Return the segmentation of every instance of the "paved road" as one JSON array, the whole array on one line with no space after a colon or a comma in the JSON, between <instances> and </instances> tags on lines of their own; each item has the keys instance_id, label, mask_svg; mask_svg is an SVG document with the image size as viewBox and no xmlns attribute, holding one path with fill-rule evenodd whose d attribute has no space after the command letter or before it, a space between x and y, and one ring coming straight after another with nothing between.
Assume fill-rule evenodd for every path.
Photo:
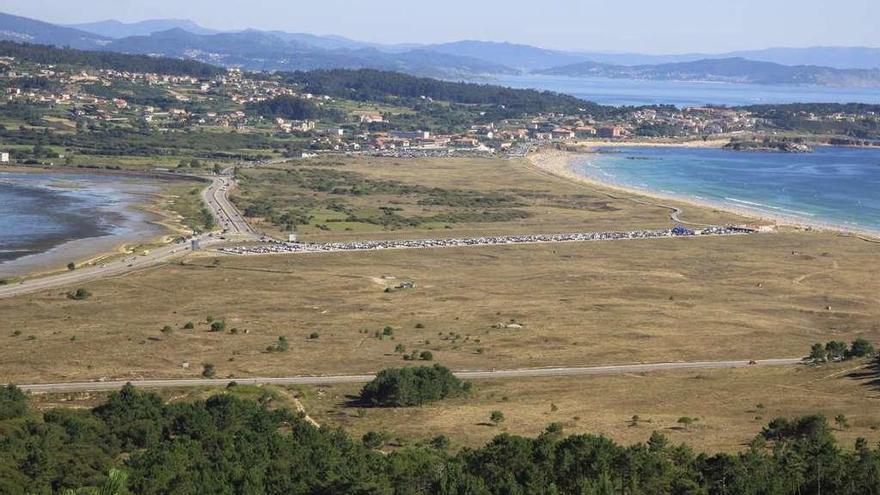
<instances>
[{"instance_id":1,"label":"paved road","mask_svg":"<svg viewBox=\"0 0 880 495\"><path fill-rule=\"evenodd\" d=\"M256 236L256 233L229 199L228 196L229 191L238 186L233 177L226 176L212 178L212 184L202 192L202 199L210 208L219 226L229 234L236 235Z\"/></svg>"},{"instance_id":2,"label":"paved road","mask_svg":"<svg viewBox=\"0 0 880 495\"><path fill-rule=\"evenodd\" d=\"M587 367L564 367L482 371L459 371L454 373L458 378L474 380L485 379L533 378L594 375L606 375L651 372L674 370L692 370L723 369L762 366L790 366L802 363L802 358L763 359L752 365L746 360L694 362L636 364ZM193 379L148 380L130 381L135 386L141 388L181 388L215 386L224 386L233 381L240 384L309 385L322 385L352 383L364 383L373 379L375 374L357 375L300 376L280 378ZM129 381L106 381L104 382L90 382L17 385L23 390L34 392L63 392L110 391L119 389Z\"/></svg>"},{"instance_id":3,"label":"paved road","mask_svg":"<svg viewBox=\"0 0 880 495\"><path fill-rule=\"evenodd\" d=\"M145 255L143 253L130 255L115 261L80 267L75 270L45 277L28 280L16 284L0 286L0 298L8 297L61 287L68 287L100 278L118 275L144 268L154 266L185 255L190 252L190 247L187 243L166 245L152 250ZM231 177L211 177L211 183L201 194L210 208L218 225L229 229L229 233L234 235L236 240L254 240L256 235L238 211L228 200L228 188L234 186ZM226 243L215 233L206 233L197 237L204 247Z\"/></svg>"}]
</instances>

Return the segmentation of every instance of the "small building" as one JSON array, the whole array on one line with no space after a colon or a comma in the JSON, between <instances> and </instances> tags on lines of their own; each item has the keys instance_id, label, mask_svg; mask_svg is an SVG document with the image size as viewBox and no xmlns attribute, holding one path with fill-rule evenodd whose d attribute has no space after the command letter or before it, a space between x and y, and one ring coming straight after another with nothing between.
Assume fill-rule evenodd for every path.
<instances>
[{"instance_id":1,"label":"small building","mask_svg":"<svg viewBox=\"0 0 880 495\"><path fill-rule=\"evenodd\" d=\"M598 130L598 136L604 138L619 138L623 137L624 132L622 127L617 126L612 126L608 127L603 127Z\"/></svg>"},{"instance_id":2,"label":"small building","mask_svg":"<svg viewBox=\"0 0 880 495\"><path fill-rule=\"evenodd\" d=\"M591 126L578 126L575 130L576 136L581 138L586 137L591 137L596 136L597 132L595 128Z\"/></svg>"},{"instance_id":3,"label":"small building","mask_svg":"<svg viewBox=\"0 0 880 495\"><path fill-rule=\"evenodd\" d=\"M397 139L418 140L427 140L431 138L430 132L426 131L390 131L390 136Z\"/></svg>"},{"instance_id":4,"label":"small building","mask_svg":"<svg viewBox=\"0 0 880 495\"><path fill-rule=\"evenodd\" d=\"M380 123L384 121L384 117L380 114L361 114L360 117L360 122L368 124L373 123Z\"/></svg>"},{"instance_id":5,"label":"small building","mask_svg":"<svg viewBox=\"0 0 880 495\"><path fill-rule=\"evenodd\" d=\"M0 163L9 163L10 159L10 154L7 152L0 152Z\"/></svg>"},{"instance_id":6,"label":"small building","mask_svg":"<svg viewBox=\"0 0 880 495\"><path fill-rule=\"evenodd\" d=\"M194 252L199 251L201 248L199 239L192 239L191 242L191 250Z\"/></svg>"},{"instance_id":7,"label":"small building","mask_svg":"<svg viewBox=\"0 0 880 495\"><path fill-rule=\"evenodd\" d=\"M554 140L569 140L575 138L575 132L569 129L565 128L556 128L551 131L551 135Z\"/></svg>"}]
</instances>

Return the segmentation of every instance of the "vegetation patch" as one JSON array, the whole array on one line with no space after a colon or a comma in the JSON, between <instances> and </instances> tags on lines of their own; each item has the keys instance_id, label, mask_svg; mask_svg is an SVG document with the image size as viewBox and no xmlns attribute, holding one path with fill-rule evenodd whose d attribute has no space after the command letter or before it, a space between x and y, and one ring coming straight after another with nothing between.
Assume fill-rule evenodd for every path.
<instances>
[{"instance_id":1,"label":"vegetation patch","mask_svg":"<svg viewBox=\"0 0 880 495\"><path fill-rule=\"evenodd\" d=\"M374 380L364 386L360 394L360 400L366 404L379 407L405 407L416 406L460 395L471 390L470 384L463 382L453 375L449 369L439 365L428 367L392 368L381 371Z\"/></svg>"}]
</instances>

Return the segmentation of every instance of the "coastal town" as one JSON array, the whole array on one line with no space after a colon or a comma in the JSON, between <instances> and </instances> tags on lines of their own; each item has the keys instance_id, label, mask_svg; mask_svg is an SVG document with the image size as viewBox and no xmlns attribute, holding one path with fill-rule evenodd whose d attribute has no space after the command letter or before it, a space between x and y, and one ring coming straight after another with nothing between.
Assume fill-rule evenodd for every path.
<instances>
[{"instance_id":1,"label":"coastal town","mask_svg":"<svg viewBox=\"0 0 880 495\"><path fill-rule=\"evenodd\" d=\"M0 84L7 109L30 109L0 118L0 124L17 122L19 127L63 134L77 130L123 130L164 134L225 133L266 136L272 143L261 146L276 149L287 158L308 158L318 154L339 153L406 157L488 155L522 156L534 145L594 141L629 142L768 139L791 134L766 109L714 107L677 108L672 106L624 107L601 115L588 112L537 112L529 116L491 120L482 111L472 115L472 122L461 121L453 125L420 125L408 118L413 110L391 104L345 100L330 95L313 93L280 77L232 69L210 77L121 71L112 69L82 70L16 60L13 56L0 58ZM880 115L872 111L820 113L803 108L786 117L817 128L857 122L870 127L880 127ZM11 146L4 150L3 160L56 164L69 156L43 147L36 149ZM281 100L303 101L319 115L297 119L282 110L273 114L259 111L259 104ZM830 142L840 144L877 144L871 137L831 136ZM426 104L434 103L430 97L420 96Z\"/></svg>"}]
</instances>

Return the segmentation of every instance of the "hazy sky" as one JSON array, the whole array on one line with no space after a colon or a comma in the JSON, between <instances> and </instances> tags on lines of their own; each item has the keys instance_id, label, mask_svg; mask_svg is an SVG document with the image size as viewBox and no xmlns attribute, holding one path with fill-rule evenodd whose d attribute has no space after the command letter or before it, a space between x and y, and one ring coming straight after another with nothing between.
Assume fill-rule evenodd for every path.
<instances>
[{"instance_id":1,"label":"hazy sky","mask_svg":"<svg viewBox=\"0 0 880 495\"><path fill-rule=\"evenodd\" d=\"M365 41L400 43L413 42L425 43L469 39L518 42L555 48L654 53L679 52L714 52L775 46L855 45L880 47L880 0L455 0L148 0L0 0L0 11L26 16L57 23L77 23L113 18L127 22L153 18L186 18L216 29L270 29L321 34L338 34Z\"/></svg>"}]
</instances>

